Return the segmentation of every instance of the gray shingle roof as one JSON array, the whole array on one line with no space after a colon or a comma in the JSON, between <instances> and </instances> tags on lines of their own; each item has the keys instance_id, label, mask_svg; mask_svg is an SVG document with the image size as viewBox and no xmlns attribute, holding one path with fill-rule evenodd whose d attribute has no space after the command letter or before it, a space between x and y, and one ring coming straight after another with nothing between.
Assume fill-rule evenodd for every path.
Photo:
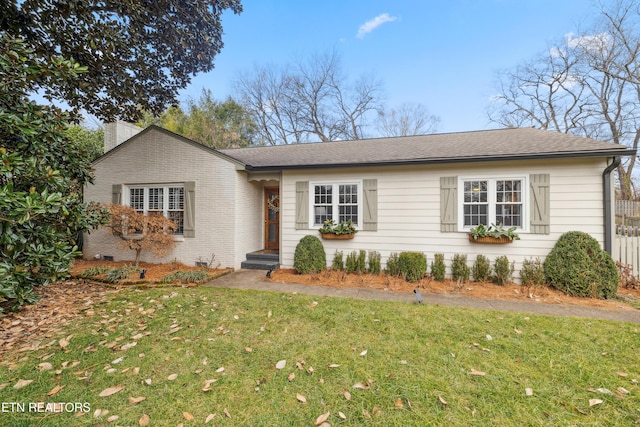
<instances>
[{"instance_id":1,"label":"gray shingle roof","mask_svg":"<svg viewBox=\"0 0 640 427\"><path fill-rule=\"evenodd\" d=\"M369 165L405 164L418 163L454 163L458 162L573 157L601 157L634 155L635 151L625 146L561 133L529 128L520 128L400 137L275 146L269 146L219 150L223 153L245 164L248 170L268 170Z\"/></svg>"}]
</instances>

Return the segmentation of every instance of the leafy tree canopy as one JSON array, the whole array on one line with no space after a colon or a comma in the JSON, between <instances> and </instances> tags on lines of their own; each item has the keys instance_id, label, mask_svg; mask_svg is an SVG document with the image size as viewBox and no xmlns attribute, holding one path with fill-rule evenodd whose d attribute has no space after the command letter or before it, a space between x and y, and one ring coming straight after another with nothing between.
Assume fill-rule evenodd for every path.
<instances>
[{"instance_id":1,"label":"leafy tree canopy","mask_svg":"<svg viewBox=\"0 0 640 427\"><path fill-rule=\"evenodd\" d=\"M154 124L193 140L212 147L218 148L244 147L256 144L257 134L257 127L251 118L250 114L245 108L230 97L221 103L213 98L210 90L204 90L197 101L192 99L188 101L186 111L179 107L171 107L158 117L153 117L148 112L138 124L144 127Z\"/></svg>"},{"instance_id":2,"label":"leafy tree canopy","mask_svg":"<svg viewBox=\"0 0 640 427\"><path fill-rule=\"evenodd\" d=\"M73 149L77 150L90 161L92 161L96 159L104 153L104 128L90 129L77 125L68 127L66 133L73 145Z\"/></svg>"},{"instance_id":3,"label":"leafy tree canopy","mask_svg":"<svg viewBox=\"0 0 640 427\"><path fill-rule=\"evenodd\" d=\"M87 112L105 120L120 119L134 121L140 117L143 109L159 115L168 106L176 103L177 92L188 85L193 75L213 69L215 57L223 47L221 16L227 8L238 14L243 10L239 0L165 0L143 1L117 0L5 0L0 5L0 30L12 38L22 38L34 51L35 58L51 64L53 53L71 59L88 69L72 83L54 87L48 84L41 88L48 99L62 99L73 107L83 107Z\"/></svg>"},{"instance_id":4,"label":"leafy tree canopy","mask_svg":"<svg viewBox=\"0 0 640 427\"><path fill-rule=\"evenodd\" d=\"M54 107L41 106L28 99L28 94L42 85L60 86L71 85L85 69L70 61L55 57L47 65L39 61L33 51L26 48L20 40L9 39L0 32L0 312L6 304L16 309L21 303L35 301L33 288L65 277L70 264L77 251L77 233L96 227L104 220L103 211L83 204L81 190L84 183L91 181L89 158L82 150L73 149L66 130L72 116Z\"/></svg>"}]
</instances>

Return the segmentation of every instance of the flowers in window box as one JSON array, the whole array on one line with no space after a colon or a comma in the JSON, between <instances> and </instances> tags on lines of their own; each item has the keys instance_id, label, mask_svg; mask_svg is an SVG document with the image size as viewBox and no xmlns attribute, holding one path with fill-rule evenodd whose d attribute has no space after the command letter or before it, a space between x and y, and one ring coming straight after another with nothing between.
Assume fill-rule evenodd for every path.
<instances>
[{"instance_id":1,"label":"flowers in window box","mask_svg":"<svg viewBox=\"0 0 640 427\"><path fill-rule=\"evenodd\" d=\"M498 226L492 224L487 227L481 224L476 227L470 229L469 236L469 240L486 243L510 243L514 240L520 240L519 236L515 231L517 227L504 228L503 223Z\"/></svg>"},{"instance_id":2,"label":"flowers in window box","mask_svg":"<svg viewBox=\"0 0 640 427\"><path fill-rule=\"evenodd\" d=\"M324 221L323 226L319 230L323 237L328 239L335 238L338 236L341 236L341 238L353 238L357 230L351 220L337 224L333 219L328 219Z\"/></svg>"}]
</instances>

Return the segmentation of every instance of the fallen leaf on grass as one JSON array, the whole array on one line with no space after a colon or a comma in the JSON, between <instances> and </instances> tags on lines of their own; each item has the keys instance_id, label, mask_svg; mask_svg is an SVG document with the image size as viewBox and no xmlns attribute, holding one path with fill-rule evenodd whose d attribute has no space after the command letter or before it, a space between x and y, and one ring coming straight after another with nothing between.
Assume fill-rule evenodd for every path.
<instances>
[{"instance_id":1,"label":"fallen leaf on grass","mask_svg":"<svg viewBox=\"0 0 640 427\"><path fill-rule=\"evenodd\" d=\"M206 417L205 422L205 424L209 423L211 421L215 418L216 414L210 414Z\"/></svg>"},{"instance_id":2,"label":"fallen leaf on grass","mask_svg":"<svg viewBox=\"0 0 640 427\"><path fill-rule=\"evenodd\" d=\"M33 382L33 380L27 380L19 379L13 387L15 389L20 389L24 387L25 387Z\"/></svg>"},{"instance_id":3,"label":"fallen leaf on grass","mask_svg":"<svg viewBox=\"0 0 640 427\"><path fill-rule=\"evenodd\" d=\"M119 416L117 415L113 415L107 418L108 423L109 422L113 422L119 419Z\"/></svg>"},{"instance_id":4,"label":"fallen leaf on grass","mask_svg":"<svg viewBox=\"0 0 640 427\"><path fill-rule=\"evenodd\" d=\"M355 384L354 383L353 388L364 390L368 390L370 387L369 385L365 385L360 382L359 382Z\"/></svg>"},{"instance_id":5,"label":"fallen leaf on grass","mask_svg":"<svg viewBox=\"0 0 640 427\"><path fill-rule=\"evenodd\" d=\"M225 415L229 418L233 418L232 417L228 410L225 408L223 411Z\"/></svg>"},{"instance_id":6,"label":"fallen leaf on grass","mask_svg":"<svg viewBox=\"0 0 640 427\"><path fill-rule=\"evenodd\" d=\"M171 381L175 380L178 376L177 374L172 374L167 377L167 378L170 382Z\"/></svg>"},{"instance_id":7,"label":"fallen leaf on grass","mask_svg":"<svg viewBox=\"0 0 640 427\"><path fill-rule=\"evenodd\" d=\"M472 369L469 371L469 375L480 376L485 376L486 374L485 372L474 370L476 369Z\"/></svg>"},{"instance_id":8,"label":"fallen leaf on grass","mask_svg":"<svg viewBox=\"0 0 640 427\"><path fill-rule=\"evenodd\" d=\"M628 394L630 393L629 390L628 390L623 387L618 387L617 390L619 393L624 394Z\"/></svg>"},{"instance_id":9,"label":"fallen leaf on grass","mask_svg":"<svg viewBox=\"0 0 640 427\"><path fill-rule=\"evenodd\" d=\"M99 395L99 397L107 397L112 395L120 391L124 388L122 385L116 385L118 386L113 386L106 389L102 391Z\"/></svg>"},{"instance_id":10,"label":"fallen leaf on grass","mask_svg":"<svg viewBox=\"0 0 640 427\"><path fill-rule=\"evenodd\" d=\"M50 370L53 369L52 363L44 362L37 365L37 368L42 371L46 370Z\"/></svg>"},{"instance_id":11,"label":"fallen leaf on grass","mask_svg":"<svg viewBox=\"0 0 640 427\"><path fill-rule=\"evenodd\" d=\"M50 397L53 396L65 388L66 386L62 385L64 386L57 385L49 392L46 395Z\"/></svg>"},{"instance_id":12,"label":"fallen leaf on grass","mask_svg":"<svg viewBox=\"0 0 640 427\"><path fill-rule=\"evenodd\" d=\"M147 397L141 396L139 397L129 397L129 403L133 405L141 402L147 399L145 398Z\"/></svg>"},{"instance_id":13,"label":"fallen leaf on grass","mask_svg":"<svg viewBox=\"0 0 640 427\"><path fill-rule=\"evenodd\" d=\"M343 394L346 400L351 400L351 395L348 391L344 391Z\"/></svg>"},{"instance_id":14,"label":"fallen leaf on grass","mask_svg":"<svg viewBox=\"0 0 640 427\"><path fill-rule=\"evenodd\" d=\"M445 406L449 404L448 403L442 396L438 396L438 399L441 404Z\"/></svg>"},{"instance_id":15,"label":"fallen leaf on grass","mask_svg":"<svg viewBox=\"0 0 640 427\"><path fill-rule=\"evenodd\" d=\"M617 374L618 376L627 377L628 375L629 374L623 371L618 371Z\"/></svg>"},{"instance_id":16,"label":"fallen leaf on grass","mask_svg":"<svg viewBox=\"0 0 640 427\"><path fill-rule=\"evenodd\" d=\"M221 373L224 372L225 368L223 367L218 368L215 372L217 373Z\"/></svg>"},{"instance_id":17,"label":"fallen leaf on grass","mask_svg":"<svg viewBox=\"0 0 640 427\"><path fill-rule=\"evenodd\" d=\"M62 349L66 349L66 348L69 344L72 335L69 335L68 337L60 339L58 343Z\"/></svg>"},{"instance_id":18,"label":"fallen leaf on grass","mask_svg":"<svg viewBox=\"0 0 640 427\"><path fill-rule=\"evenodd\" d=\"M313 308L317 306L318 304L318 302L317 301L313 301L310 305L310 308Z\"/></svg>"},{"instance_id":19,"label":"fallen leaf on grass","mask_svg":"<svg viewBox=\"0 0 640 427\"><path fill-rule=\"evenodd\" d=\"M340 366L339 364L332 364L328 365L328 367L329 369L341 367Z\"/></svg>"},{"instance_id":20,"label":"fallen leaf on grass","mask_svg":"<svg viewBox=\"0 0 640 427\"><path fill-rule=\"evenodd\" d=\"M302 403L307 403L306 397L298 393L297 395L296 393L296 396L297 400L301 402Z\"/></svg>"},{"instance_id":21,"label":"fallen leaf on grass","mask_svg":"<svg viewBox=\"0 0 640 427\"><path fill-rule=\"evenodd\" d=\"M342 419L345 420L347 419L346 415L342 412L338 412L338 416Z\"/></svg>"},{"instance_id":22,"label":"fallen leaf on grass","mask_svg":"<svg viewBox=\"0 0 640 427\"><path fill-rule=\"evenodd\" d=\"M139 420L139 425L142 427L148 426L150 422L150 419L148 415L144 414L143 414L141 418Z\"/></svg>"},{"instance_id":23,"label":"fallen leaf on grass","mask_svg":"<svg viewBox=\"0 0 640 427\"><path fill-rule=\"evenodd\" d=\"M358 355L361 356L365 356L367 354L368 350L364 350Z\"/></svg>"},{"instance_id":24,"label":"fallen leaf on grass","mask_svg":"<svg viewBox=\"0 0 640 427\"><path fill-rule=\"evenodd\" d=\"M398 408L403 408L404 406L402 399L403 398L399 398L394 402L394 406Z\"/></svg>"},{"instance_id":25,"label":"fallen leaf on grass","mask_svg":"<svg viewBox=\"0 0 640 427\"><path fill-rule=\"evenodd\" d=\"M319 416L315 421L315 425L318 426L325 422L329 417L330 415L330 411Z\"/></svg>"},{"instance_id":26,"label":"fallen leaf on grass","mask_svg":"<svg viewBox=\"0 0 640 427\"><path fill-rule=\"evenodd\" d=\"M528 396L533 396L533 389L531 388L525 388L525 395Z\"/></svg>"},{"instance_id":27,"label":"fallen leaf on grass","mask_svg":"<svg viewBox=\"0 0 640 427\"><path fill-rule=\"evenodd\" d=\"M289 374L288 379L289 381L293 381L295 378L295 372L294 374L293 372Z\"/></svg>"},{"instance_id":28,"label":"fallen leaf on grass","mask_svg":"<svg viewBox=\"0 0 640 427\"><path fill-rule=\"evenodd\" d=\"M598 405L604 402L600 399L590 399L589 401L589 405L590 407Z\"/></svg>"},{"instance_id":29,"label":"fallen leaf on grass","mask_svg":"<svg viewBox=\"0 0 640 427\"><path fill-rule=\"evenodd\" d=\"M276 363L275 368L279 370L284 369L286 366L286 360L281 360Z\"/></svg>"},{"instance_id":30,"label":"fallen leaf on grass","mask_svg":"<svg viewBox=\"0 0 640 427\"><path fill-rule=\"evenodd\" d=\"M194 419L193 415L188 412L183 412L183 417L188 421L190 421Z\"/></svg>"},{"instance_id":31,"label":"fallen leaf on grass","mask_svg":"<svg viewBox=\"0 0 640 427\"><path fill-rule=\"evenodd\" d=\"M109 413L109 411L105 409L98 409L94 411L94 418L98 418L105 415Z\"/></svg>"}]
</instances>

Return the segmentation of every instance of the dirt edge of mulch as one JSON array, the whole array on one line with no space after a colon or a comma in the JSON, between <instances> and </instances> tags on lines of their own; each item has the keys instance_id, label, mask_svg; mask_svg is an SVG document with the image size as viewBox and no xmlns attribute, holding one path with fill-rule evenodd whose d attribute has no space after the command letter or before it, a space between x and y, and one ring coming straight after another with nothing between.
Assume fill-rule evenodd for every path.
<instances>
[{"instance_id":1,"label":"dirt edge of mulch","mask_svg":"<svg viewBox=\"0 0 640 427\"><path fill-rule=\"evenodd\" d=\"M270 281L342 288L364 288L403 293L413 293L414 288L425 292L441 294L460 295L473 298L486 299L537 302L542 303L601 308L612 310L640 310L640 291L623 288L619 289L617 298L608 300L593 298L585 298L569 296L560 291L548 286L532 288L528 294L526 288L516 283L507 284L503 286L490 282L458 282L448 279L442 282L437 281L427 277L417 282L407 282L402 279L382 274L375 276L368 274L349 274L328 270L315 274L299 274L293 269L277 269L271 275Z\"/></svg>"}]
</instances>

